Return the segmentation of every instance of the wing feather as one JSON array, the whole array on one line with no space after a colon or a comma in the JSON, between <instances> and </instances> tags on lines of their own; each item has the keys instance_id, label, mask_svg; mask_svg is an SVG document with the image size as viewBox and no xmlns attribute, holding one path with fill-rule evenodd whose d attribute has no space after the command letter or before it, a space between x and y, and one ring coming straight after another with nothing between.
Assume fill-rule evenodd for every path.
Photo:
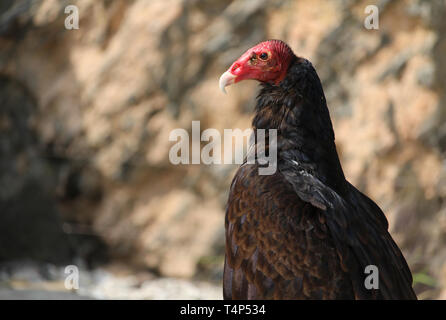
<instances>
[{"instance_id":1,"label":"wing feather","mask_svg":"<svg viewBox=\"0 0 446 320\"><path fill-rule=\"evenodd\" d=\"M232 183L226 212L226 254L224 276L224 299L320 299L353 298L350 281L341 267L334 244L329 234L326 218L321 216L319 209L301 200L278 172L271 176L258 176L257 165L242 165Z\"/></svg>"},{"instance_id":2,"label":"wing feather","mask_svg":"<svg viewBox=\"0 0 446 320\"><path fill-rule=\"evenodd\" d=\"M348 184L348 198L344 199L314 176L307 172L295 162L288 161L283 165L278 167L280 171L292 186L298 196L304 201L308 202L324 211L329 229L337 248L343 269L348 270L352 281L356 297L364 299L376 298L391 299L417 299L412 287L412 278L410 270L404 257L388 231L388 223L384 214L376 204L350 184ZM377 265L379 273L379 290L367 290L364 285L364 270L367 265Z\"/></svg>"}]
</instances>

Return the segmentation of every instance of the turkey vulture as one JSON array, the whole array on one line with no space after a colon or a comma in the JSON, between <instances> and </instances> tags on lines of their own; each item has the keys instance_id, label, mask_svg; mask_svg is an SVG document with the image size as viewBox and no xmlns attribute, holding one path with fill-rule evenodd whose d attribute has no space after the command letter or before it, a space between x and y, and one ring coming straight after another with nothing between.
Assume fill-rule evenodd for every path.
<instances>
[{"instance_id":1,"label":"turkey vulture","mask_svg":"<svg viewBox=\"0 0 446 320\"><path fill-rule=\"evenodd\" d=\"M259 129L277 129L277 158L275 174L259 175L260 163L246 161L240 166L232 182L226 209L225 224L226 249L223 282L223 299L417 299L412 287L412 275L403 255L388 231L388 222L383 212L375 203L346 180L336 150L334 133L321 82L312 64L306 59L296 56L287 44L279 40L271 40L260 43L247 51L220 77L220 88L224 91L226 86L247 79L259 80L261 86L252 123L254 134ZM372 287L366 285L369 266L375 266L377 282ZM267 150L270 144L268 135L263 147ZM260 144L254 141L254 148Z\"/></svg>"}]
</instances>

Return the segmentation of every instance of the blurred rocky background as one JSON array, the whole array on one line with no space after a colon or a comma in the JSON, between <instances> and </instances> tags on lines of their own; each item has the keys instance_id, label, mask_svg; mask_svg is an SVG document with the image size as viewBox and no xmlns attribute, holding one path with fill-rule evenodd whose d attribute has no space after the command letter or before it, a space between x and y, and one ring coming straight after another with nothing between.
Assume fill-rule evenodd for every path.
<instances>
[{"instance_id":1,"label":"blurred rocky background","mask_svg":"<svg viewBox=\"0 0 446 320\"><path fill-rule=\"evenodd\" d=\"M323 82L335 129L337 144L346 177L378 203L389 219L391 233L404 252L413 273L416 292L421 299L446 299L446 0L343 1L189 0L71 0L5 0L0 4L0 298L39 298L39 292L63 292L63 266L73 263L81 267L81 287L76 297L111 298L220 298L224 242L224 207L230 182L237 165L171 165L168 159L170 130L177 128L191 129L191 120L201 120L201 129L250 128L257 84L248 82L229 88L230 94L224 97L218 88L218 77L246 49L267 38L278 38L287 41L295 52L313 61ZM375 3L379 9L379 31L364 28L365 7ZM79 30L65 30L65 7L72 3L79 8ZM73 298L68 291L56 297Z\"/></svg>"}]
</instances>

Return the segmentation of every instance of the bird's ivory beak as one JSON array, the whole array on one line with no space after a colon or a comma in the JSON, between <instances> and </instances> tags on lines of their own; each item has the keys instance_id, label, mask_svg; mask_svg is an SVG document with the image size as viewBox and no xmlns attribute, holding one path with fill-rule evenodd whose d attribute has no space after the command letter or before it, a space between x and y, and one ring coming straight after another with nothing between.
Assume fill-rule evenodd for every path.
<instances>
[{"instance_id":1,"label":"bird's ivory beak","mask_svg":"<svg viewBox=\"0 0 446 320\"><path fill-rule=\"evenodd\" d=\"M219 80L219 86L223 93L227 94L226 93L225 87L234 83L235 81L236 76L232 74L228 71L225 71L221 76Z\"/></svg>"}]
</instances>

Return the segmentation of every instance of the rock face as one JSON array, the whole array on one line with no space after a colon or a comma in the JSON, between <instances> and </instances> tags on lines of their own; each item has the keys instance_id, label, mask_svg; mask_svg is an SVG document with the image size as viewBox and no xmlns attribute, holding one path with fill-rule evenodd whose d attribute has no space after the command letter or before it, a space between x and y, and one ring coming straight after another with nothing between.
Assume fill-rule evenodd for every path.
<instances>
[{"instance_id":1,"label":"rock face","mask_svg":"<svg viewBox=\"0 0 446 320\"><path fill-rule=\"evenodd\" d=\"M366 1L203 1L156 0L114 1L42 1L2 1L0 8L0 168L0 260L27 258L62 261L78 256L93 259L107 247L111 257L151 269L165 276L192 277L213 269L217 280L222 264L224 203L236 165L172 165L169 161L169 132L177 127L191 131L191 120L201 120L201 129L250 128L256 83L246 82L230 89L230 94L224 97L218 89L218 77L244 50L267 38L279 38L288 42L295 52L313 62L323 82L335 129L337 144L346 177L380 205L390 221L392 235L403 250L415 276L417 293L423 298L438 298L446 284L446 56L446 3L442 1L377 1L379 12L379 30L369 30L364 27ZM66 30L64 7L74 3L79 9L79 30Z\"/></svg>"}]
</instances>

